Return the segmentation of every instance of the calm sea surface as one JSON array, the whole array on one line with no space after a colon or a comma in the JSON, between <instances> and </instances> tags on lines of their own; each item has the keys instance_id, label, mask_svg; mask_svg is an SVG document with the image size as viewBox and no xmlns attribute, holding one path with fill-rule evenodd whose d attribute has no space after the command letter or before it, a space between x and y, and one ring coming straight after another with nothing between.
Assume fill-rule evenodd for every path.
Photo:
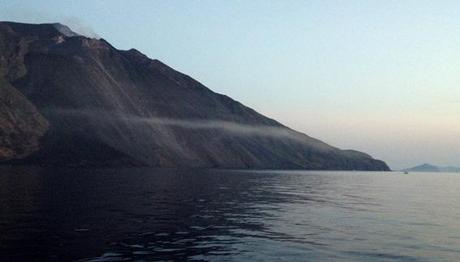
<instances>
[{"instance_id":1,"label":"calm sea surface","mask_svg":"<svg viewBox=\"0 0 460 262\"><path fill-rule=\"evenodd\" d=\"M356 260L361 261L391 260L404 261L460 261L460 174L411 173L405 175L401 173L347 172L238 171L139 169L49 169L0 167L0 261L66 261L71 260L94 261L152 260L233 261L307 261L311 260L342 261Z\"/></svg>"}]
</instances>

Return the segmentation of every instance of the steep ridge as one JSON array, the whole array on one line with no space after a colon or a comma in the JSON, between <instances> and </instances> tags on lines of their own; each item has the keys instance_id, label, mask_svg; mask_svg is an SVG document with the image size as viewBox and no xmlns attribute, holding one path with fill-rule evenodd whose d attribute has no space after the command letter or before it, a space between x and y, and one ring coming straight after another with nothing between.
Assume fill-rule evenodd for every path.
<instances>
[{"instance_id":1,"label":"steep ridge","mask_svg":"<svg viewBox=\"0 0 460 262\"><path fill-rule=\"evenodd\" d=\"M0 75L3 79L0 91L7 89L17 95L27 106L18 107L19 102L0 107L0 118L12 110L20 112L14 118L28 123L19 130L34 131L33 142L24 153L9 153L8 158L0 155L0 159L9 163L51 165L82 165L87 166L142 165L164 167L274 168L309 169L389 170L385 163L361 152L339 149L286 127L274 120L266 117L228 97L214 92L192 78L177 71L157 60L150 59L135 49L126 51L118 50L102 39L93 39L78 35L62 24L25 24L0 21ZM0 150L8 150L8 143L3 141L3 132L0 141ZM8 125L1 121L0 131L4 130Z\"/></svg>"}]
</instances>

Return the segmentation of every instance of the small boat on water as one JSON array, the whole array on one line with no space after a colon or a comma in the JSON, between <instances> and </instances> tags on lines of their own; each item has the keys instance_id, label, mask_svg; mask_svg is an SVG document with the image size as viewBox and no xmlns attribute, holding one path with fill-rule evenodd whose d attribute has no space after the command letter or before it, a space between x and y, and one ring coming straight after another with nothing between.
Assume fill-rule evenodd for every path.
<instances>
[{"instance_id":1,"label":"small boat on water","mask_svg":"<svg viewBox=\"0 0 460 262\"><path fill-rule=\"evenodd\" d=\"M409 172L408 171L404 171L404 174L409 174Z\"/></svg>"}]
</instances>

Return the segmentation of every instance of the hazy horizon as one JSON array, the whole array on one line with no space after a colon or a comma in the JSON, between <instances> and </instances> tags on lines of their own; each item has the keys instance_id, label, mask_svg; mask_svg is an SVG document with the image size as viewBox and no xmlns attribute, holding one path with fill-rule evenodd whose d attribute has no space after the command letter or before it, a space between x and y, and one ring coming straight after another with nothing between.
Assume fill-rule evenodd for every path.
<instances>
[{"instance_id":1,"label":"hazy horizon","mask_svg":"<svg viewBox=\"0 0 460 262\"><path fill-rule=\"evenodd\" d=\"M161 2L147 1L126 2L119 0L105 4L101 1L39 1L1 2L0 20L36 23L60 22L83 34L102 37L119 49L135 48L152 58L158 59L201 82L216 92L225 94L290 127L338 147L363 151L385 161L395 170L424 163L446 166L460 166L460 140L458 136L460 132L460 90L457 86L460 82L460 53L458 49L460 41L460 3L453 1L432 2L428 1L309 1L272 2L176 1Z\"/></svg>"}]
</instances>

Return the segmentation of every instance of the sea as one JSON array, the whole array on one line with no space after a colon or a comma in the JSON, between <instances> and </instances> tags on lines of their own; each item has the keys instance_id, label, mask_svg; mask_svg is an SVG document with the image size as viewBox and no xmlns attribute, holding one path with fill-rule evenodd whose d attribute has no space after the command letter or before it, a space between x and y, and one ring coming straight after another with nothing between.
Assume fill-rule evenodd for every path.
<instances>
[{"instance_id":1,"label":"sea","mask_svg":"<svg viewBox=\"0 0 460 262\"><path fill-rule=\"evenodd\" d=\"M438 173L422 173L337 171L227 170L130 168L122 169L12 167L0 167L0 261L460 261L460 174Z\"/></svg>"}]
</instances>

